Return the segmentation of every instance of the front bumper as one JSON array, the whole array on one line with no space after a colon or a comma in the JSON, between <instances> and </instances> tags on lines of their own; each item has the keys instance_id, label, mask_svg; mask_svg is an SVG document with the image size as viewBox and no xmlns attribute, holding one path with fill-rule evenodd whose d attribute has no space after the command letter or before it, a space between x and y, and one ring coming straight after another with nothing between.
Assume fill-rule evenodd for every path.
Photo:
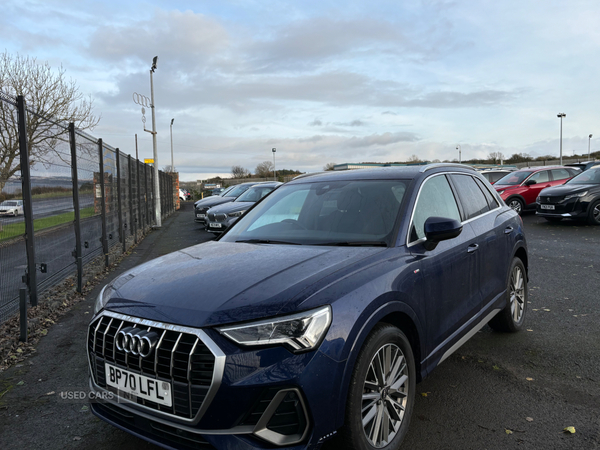
<instances>
[{"instance_id":1,"label":"front bumper","mask_svg":"<svg viewBox=\"0 0 600 450\"><path fill-rule=\"evenodd\" d=\"M263 348L259 350L242 350L211 329L201 330L160 324L105 311L92 321L88 338L88 355L90 359L90 388L97 393L94 397L106 399L101 403L91 404L94 414L106 421L139 437L167 448L214 448L257 449L274 448L307 449L316 448L322 441L321 436L330 435L334 430L335 419L331 413L336 403L331 393L336 391L335 374L342 373L341 365L318 351L294 355L283 347ZM172 411L160 411L142 401L119 397L114 389L102 382L98 372L103 360L131 372L152 376L148 370L135 370L136 364L122 364L123 359L115 353L113 360L109 351L104 354L106 358L99 354L99 348L103 352L113 344L110 338L113 325L104 326L98 322L109 319L151 327L156 331L163 326L178 332L192 333L202 338L202 342L215 354L215 366L208 394L197 413L184 417L178 415L176 408ZM169 380L158 374L155 379L173 383L174 388L178 380ZM97 350L90 349L94 342ZM180 358L176 354L172 360ZM193 364L191 356L188 364Z\"/></svg>"},{"instance_id":2,"label":"front bumper","mask_svg":"<svg viewBox=\"0 0 600 450\"><path fill-rule=\"evenodd\" d=\"M585 207L588 203L583 203L577 198L573 198L565 200L551 198L548 202L544 196L544 201L536 203L536 214L543 217L564 218L585 218L587 215L587 211ZM549 207L554 209L545 209Z\"/></svg>"}]
</instances>

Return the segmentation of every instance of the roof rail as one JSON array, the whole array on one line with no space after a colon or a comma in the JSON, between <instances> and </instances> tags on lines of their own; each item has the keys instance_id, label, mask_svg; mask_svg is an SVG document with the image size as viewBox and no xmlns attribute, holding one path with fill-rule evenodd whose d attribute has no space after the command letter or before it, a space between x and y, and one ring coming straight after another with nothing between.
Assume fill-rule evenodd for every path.
<instances>
[{"instance_id":1,"label":"roof rail","mask_svg":"<svg viewBox=\"0 0 600 450\"><path fill-rule=\"evenodd\" d=\"M422 167L419 172L423 173L429 170L441 167L450 167L459 168L457 167L469 169L475 171L477 170L472 167L464 164L454 163L431 163L433 164L429 164Z\"/></svg>"}]
</instances>

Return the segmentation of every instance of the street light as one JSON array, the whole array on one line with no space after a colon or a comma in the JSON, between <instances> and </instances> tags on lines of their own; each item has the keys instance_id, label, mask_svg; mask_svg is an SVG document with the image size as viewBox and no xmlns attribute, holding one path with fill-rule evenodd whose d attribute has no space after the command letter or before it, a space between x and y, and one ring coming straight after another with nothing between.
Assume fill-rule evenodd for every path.
<instances>
[{"instance_id":1,"label":"street light","mask_svg":"<svg viewBox=\"0 0 600 450\"><path fill-rule=\"evenodd\" d=\"M559 113L558 112L557 117L560 118L560 165L564 164L563 163L562 152L562 125L563 117L567 117L565 113Z\"/></svg>"},{"instance_id":2,"label":"street light","mask_svg":"<svg viewBox=\"0 0 600 450\"><path fill-rule=\"evenodd\" d=\"M589 135L588 144L588 161L591 161L591 157L590 159L591 154L590 152L591 146L591 142L592 134Z\"/></svg>"},{"instance_id":3,"label":"street light","mask_svg":"<svg viewBox=\"0 0 600 450\"><path fill-rule=\"evenodd\" d=\"M173 149L173 139L172 130L174 119L174 117L171 121L170 126L170 131L171 149L171 172L175 172L174 168Z\"/></svg>"},{"instance_id":4,"label":"street light","mask_svg":"<svg viewBox=\"0 0 600 450\"><path fill-rule=\"evenodd\" d=\"M272 148L273 157L274 167L274 181L277 181L276 176L276 171L275 158L276 148Z\"/></svg>"},{"instance_id":5,"label":"street light","mask_svg":"<svg viewBox=\"0 0 600 450\"><path fill-rule=\"evenodd\" d=\"M151 96L152 126L153 149L154 167L154 186L155 208L155 227L159 229L162 225L161 216L160 187L159 179L158 158L156 131L155 108L153 82L153 74L157 67L158 56L154 56L150 72Z\"/></svg>"},{"instance_id":6,"label":"street light","mask_svg":"<svg viewBox=\"0 0 600 450\"><path fill-rule=\"evenodd\" d=\"M461 163L461 146L459 145L458 144L456 148L459 152L459 163Z\"/></svg>"}]
</instances>

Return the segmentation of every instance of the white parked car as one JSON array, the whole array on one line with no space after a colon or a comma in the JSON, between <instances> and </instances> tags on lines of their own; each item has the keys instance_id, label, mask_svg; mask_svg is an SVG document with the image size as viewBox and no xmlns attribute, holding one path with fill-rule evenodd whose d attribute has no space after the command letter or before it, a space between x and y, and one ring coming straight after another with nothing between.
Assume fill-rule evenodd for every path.
<instances>
[{"instance_id":1,"label":"white parked car","mask_svg":"<svg viewBox=\"0 0 600 450\"><path fill-rule=\"evenodd\" d=\"M6 200L0 204L0 216L17 216L23 214L23 200Z\"/></svg>"}]
</instances>

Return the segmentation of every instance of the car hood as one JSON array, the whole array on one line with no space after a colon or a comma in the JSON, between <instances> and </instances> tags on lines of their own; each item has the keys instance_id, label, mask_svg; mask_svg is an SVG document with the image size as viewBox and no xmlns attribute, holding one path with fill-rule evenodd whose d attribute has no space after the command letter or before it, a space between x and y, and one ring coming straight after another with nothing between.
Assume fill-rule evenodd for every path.
<instances>
[{"instance_id":1,"label":"car hood","mask_svg":"<svg viewBox=\"0 0 600 450\"><path fill-rule=\"evenodd\" d=\"M235 202L231 202L224 204L218 205L214 207L211 207L210 212L215 214L220 213L226 213L224 214L240 211L244 211L251 207L255 202L239 202L233 201Z\"/></svg>"},{"instance_id":2,"label":"car hood","mask_svg":"<svg viewBox=\"0 0 600 450\"><path fill-rule=\"evenodd\" d=\"M498 191L503 190L520 187L520 185L502 185L494 184L493 187Z\"/></svg>"},{"instance_id":3,"label":"car hood","mask_svg":"<svg viewBox=\"0 0 600 450\"><path fill-rule=\"evenodd\" d=\"M569 184L565 185L562 185L551 187L546 188L541 191L539 195L541 196L545 195L552 196L561 196L585 191L593 189L600 189L600 186L596 184L585 184L587 185L579 184L574 184L570 185Z\"/></svg>"},{"instance_id":4,"label":"car hood","mask_svg":"<svg viewBox=\"0 0 600 450\"><path fill-rule=\"evenodd\" d=\"M172 253L143 264L123 274L111 283L114 290L105 308L123 314L164 322L196 327L210 326L262 318L277 315L285 307L286 312L294 311L317 290L319 282L325 283L324 278L336 271L348 268L359 261L382 252L386 248L351 247L351 248L233 243L212 241Z\"/></svg>"}]
</instances>

